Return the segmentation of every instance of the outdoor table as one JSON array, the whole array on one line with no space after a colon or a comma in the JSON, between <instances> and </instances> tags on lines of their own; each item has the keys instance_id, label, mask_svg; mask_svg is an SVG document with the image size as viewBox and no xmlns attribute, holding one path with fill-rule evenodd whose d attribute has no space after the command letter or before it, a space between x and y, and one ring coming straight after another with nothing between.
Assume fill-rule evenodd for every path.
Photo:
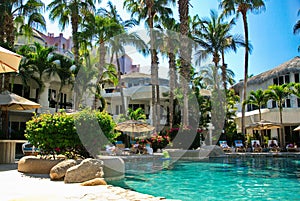
<instances>
[{"instance_id":1,"label":"outdoor table","mask_svg":"<svg viewBox=\"0 0 300 201\"><path fill-rule=\"evenodd\" d=\"M0 140L0 164L3 163L15 163L15 157L16 147L16 143L24 143L28 141L26 140Z\"/></svg>"}]
</instances>

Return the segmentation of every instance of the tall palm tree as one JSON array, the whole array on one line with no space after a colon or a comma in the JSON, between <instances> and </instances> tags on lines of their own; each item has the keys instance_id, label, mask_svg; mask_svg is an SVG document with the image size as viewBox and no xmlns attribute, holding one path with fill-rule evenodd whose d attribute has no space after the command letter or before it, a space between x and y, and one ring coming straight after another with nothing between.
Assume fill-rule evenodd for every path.
<instances>
[{"instance_id":1,"label":"tall palm tree","mask_svg":"<svg viewBox=\"0 0 300 201\"><path fill-rule=\"evenodd\" d=\"M165 29L166 29L163 34L164 34L163 45L162 52L166 53L169 60L169 85L170 89L169 96L169 125L171 129L173 126L174 104L175 93L174 95L177 79L176 70L176 56L178 53L180 41L178 35L179 27L179 23L173 18L163 18L162 20L162 24Z\"/></svg>"},{"instance_id":2,"label":"tall palm tree","mask_svg":"<svg viewBox=\"0 0 300 201\"><path fill-rule=\"evenodd\" d=\"M242 101L246 100L247 98L247 89L248 73L249 41L249 35L248 26L247 15L248 11L253 12L255 13L265 9L265 5L263 0L222 0L220 4L220 6L223 10L223 11L226 15L230 15L236 13L236 14L238 18L239 13L241 13L243 21L244 30L245 46L244 77L243 84L244 82L243 90L243 94ZM241 121L242 127L242 133L245 133L245 105L242 105L242 123Z\"/></svg>"},{"instance_id":3,"label":"tall palm tree","mask_svg":"<svg viewBox=\"0 0 300 201\"><path fill-rule=\"evenodd\" d=\"M285 145L285 133L283 127L283 120L282 116L283 106L287 97L290 95L290 91L288 85L286 84L282 84L284 85L273 85L269 86L268 90L265 92L268 98L273 100L276 101L277 105L278 109L279 107L280 123L282 128L280 129L280 133L279 137L280 143L282 147Z\"/></svg>"},{"instance_id":4,"label":"tall palm tree","mask_svg":"<svg viewBox=\"0 0 300 201\"><path fill-rule=\"evenodd\" d=\"M145 44L144 40L141 39L139 35L134 32L128 33L128 29L138 24L138 22L134 19L126 20L124 21L120 16L117 11L115 6L109 1L108 4L109 9L100 8L98 12L99 13L104 16L113 19L116 23L120 25L117 30L116 28L115 31L115 37L114 37L108 41L110 48L111 55L111 59L110 64L111 62L112 64L114 57L117 64L117 68L119 84L118 89L119 87L121 97L121 101L122 105L120 113L126 115L125 110L126 110L124 96L123 88L121 80L121 74L122 76L120 61L119 62L119 57L124 55L125 54L125 50L124 46L129 45L134 46L138 51L144 53L142 54L146 54L147 45Z\"/></svg>"},{"instance_id":5,"label":"tall palm tree","mask_svg":"<svg viewBox=\"0 0 300 201\"><path fill-rule=\"evenodd\" d=\"M82 34L84 38L91 41L91 46L94 41L96 47L97 45L98 49L99 61L97 66L98 66L98 73L97 83L101 82L101 78L107 63L105 60L106 55L109 44L109 39L119 34L118 30L123 30L121 25L111 18L105 17L98 15L94 15L90 14L87 18L84 24L83 25L83 30L81 34ZM94 104L98 103L97 102L97 96L95 96ZM92 107L97 108L97 106L95 105Z\"/></svg>"},{"instance_id":6,"label":"tall palm tree","mask_svg":"<svg viewBox=\"0 0 300 201\"><path fill-rule=\"evenodd\" d=\"M96 0L71 0L67 1L63 0L54 0L47 6L47 10L50 10L49 19L53 21L57 19L58 20L62 30L66 30L64 29L69 25L67 24L71 24L74 49L75 61L77 64L79 61L79 47L78 34L80 27L81 23L82 23L84 18L91 12L95 12L95 7L94 3L96 3ZM99 3L102 1L98 0L97 2Z\"/></svg>"},{"instance_id":7,"label":"tall palm tree","mask_svg":"<svg viewBox=\"0 0 300 201\"><path fill-rule=\"evenodd\" d=\"M222 73L222 77L224 89L227 89L227 70L226 72L227 67L225 63L224 55L225 51L232 50L236 51L238 46L243 45L243 40L241 36L237 34L233 35L229 33L235 23L233 19L229 22L224 22L224 14L218 15L217 11L211 10L211 18L209 19L205 18L200 20L199 27L196 27L195 33L194 37L199 46L204 49L197 51L197 55L199 55L198 62L201 62L201 60L206 59L209 55L213 56L212 60L215 65L215 68L219 68L219 63L222 58L222 67L221 65Z\"/></svg>"},{"instance_id":8,"label":"tall palm tree","mask_svg":"<svg viewBox=\"0 0 300 201\"><path fill-rule=\"evenodd\" d=\"M266 105L267 101L268 101L265 91L261 90L263 89L259 89L255 91L252 90L250 93L250 96L248 98L243 104L251 104L257 106L259 111L259 118L260 122L262 120L261 115L261 110L262 106Z\"/></svg>"},{"instance_id":9,"label":"tall palm tree","mask_svg":"<svg viewBox=\"0 0 300 201\"><path fill-rule=\"evenodd\" d=\"M146 24L150 30L150 43L151 65L151 69L152 91L152 121L154 126L158 129L158 122L160 118L158 116L160 98L159 97L158 69L158 55L157 51L154 47L154 22L159 20L161 16L172 16L172 9L168 7L169 2L174 4L175 0L145 0L147 1L141 0L124 0L124 7L130 12L132 17L137 15L137 21L145 20Z\"/></svg>"},{"instance_id":10,"label":"tall palm tree","mask_svg":"<svg viewBox=\"0 0 300 201\"><path fill-rule=\"evenodd\" d=\"M190 66L191 60L191 48L190 46L188 37L189 33L189 0L178 0L178 6L180 25L181 42L181 46L179 50L180 56L181 71L180 72L183 79L181 79L182 86L184 99L183 102L183 117L182 121L183 123L183 127L185 128L189 125L188 118L188 93L190 78L191 64Z\"/></svg>"},{"instance_id":11,"label":"tall palm tree","mask_svg":"<svg viewBox=\"0 0 300 201\"><path fill-rule=\"evenodd\" d=\"M1 2L0 7L1 12L0 15L1 30L0 31L0 42L1 46L4 46L10 49L14 47L15 36L21 32L27 35L32 32L33 28L42 30L46 30L46 22L42 14L44 10L44 3L40 0L31 0L27 1L23 0L7 0Z\"/></svg>"},{"instance_id":12,"label":"tall palm tree","mask_svg":"<svg viewBox=\"0 0 300 201\"><path fill-rule=\"evenodd\" d=\"M294 26L293 29L293 33L295 34L299 34L300 32L300 20L298 20ZM300 8L298 11L298 16L300 16ZM300 52L300 44L298 47L298 52Z\"/></svg>"}]
</instances>

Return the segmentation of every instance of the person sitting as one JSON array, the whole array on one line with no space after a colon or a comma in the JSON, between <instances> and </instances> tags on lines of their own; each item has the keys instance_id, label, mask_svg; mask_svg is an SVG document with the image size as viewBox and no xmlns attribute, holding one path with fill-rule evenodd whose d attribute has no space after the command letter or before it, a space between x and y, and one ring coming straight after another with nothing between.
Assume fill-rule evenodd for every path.
<instances>
[{"instance_id":1,"label":"person sitting","mask_svg":"<svg viewBox=\"0 0 300 201\"><path fill-rule=\"evenodd\" d=\"M276 152L280 151L280 146L279 148L278 144L276 140L269 140L269 145L268 146L271 152L275 151Z\"/></svg>"},{"instance_id":2,"label":"person sitting","mask_svg":"<svg viewBox=\"0 0 300 201\"><path fill-rule=\"evenodd\" d=\"M116 147L112 145L106 145L106 152L110 155L115 155L116 153Z\"/></svg>"},{"instance_id":3,"label":"person sitting","mask_svg":"<svg viewBox=\"0 0 300 201\"><path fill-rule=\"evenodd\" d=\"M151 142L147 140L146 139L146 143L145 148L147 153L151 155L153 154L153 148L151 146Z\"/></svg>"},{"instance_id":4,"label":"person sitting","mask_svg":"<svg viewBox=\"0 0 300 201\"><path fill-rule=\"evenodd\" d=\"M287 145L286 148L288 152L297 152L298 151L296 143L291 143Z\"/></svg>"},{"instance_id":5,"label":"person sitting","mask_svg":"<svg viewBox=\"0 0 300 201\"><path fill-rule=\"evenodd\" d=\"M140 153L140 146L139 141L136 141L135 144L132 144L131 151L132 153L136 154Z\"/></svg>"},{"instance_id":6,"label":"person sitting","mask_svg":"<svg viewBox=\"0 0 300 201\"><path fill-rule=\"evenodd\" d=\"M252 145L253 151L254 152L262 152L262 148L259 143L259 141L254 140Z\"/></svg>"},{"instance_id":7,"label":"person sitting","mask_svg":"<svg viewBox=\"0 0 300 201\"><path fill-rule=\"evenodd\" d=\"M220 145L220 146L224 152L231 152L231 148L228 146L227 141L219 141Z\"/></svg>"},{"instance_id":8,"label":"person sitting","mask_svg":"<svg viewBox=\"0 0 300 201\"><path fill-rule=\"evenodd\" d=\"M242 142L242 140L237 140L233 141L235 142L235 151L238 152L246 152L246 150Z\"/></svg>"}]
</instances>

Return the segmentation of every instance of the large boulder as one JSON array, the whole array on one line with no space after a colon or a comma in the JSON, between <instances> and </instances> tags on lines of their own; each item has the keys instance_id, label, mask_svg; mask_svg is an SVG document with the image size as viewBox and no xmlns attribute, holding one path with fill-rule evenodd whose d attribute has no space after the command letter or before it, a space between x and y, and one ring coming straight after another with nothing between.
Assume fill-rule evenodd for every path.
<instances>
[{"instance_id":1,"label":"large boulder","mask_svg":"<svg viewBox=\"0 0 300 201\"><path fill-rule=\"evenodd\" d=\"M50 176L51 180L62 180L66 173L69 168L73 166L77 165L77 164L76 160L70 159L66 160L65 160L57 164L53 167L52 168L50 171Z\"/></svg>"},{"instance_id":2,"label":"large boulder","mask_svg":"<svg viewBox=\"0 0 300 201\"><path fill-rule=\"evenodd\" d=\"M61 162L63 160L44 159L39 157L33 156L23 156L18 162L18 171L23 173L36 174L49 174L52 167Z\"/></svg>"},{"instance_id":3,"label":"large boulder","mask_svg":"<svg viewBox=\"0 0 300 201\"><path fill-rule=\"evenodd\" d=\"M83 160L81 163L75 166L69 168L66 173L64 178L64 182L67 183L79 183L83 182L96 178L103 178L104 174L103 169L103 161L97 159L93 159L90 158Z\"/></svg>"}]
</instances>

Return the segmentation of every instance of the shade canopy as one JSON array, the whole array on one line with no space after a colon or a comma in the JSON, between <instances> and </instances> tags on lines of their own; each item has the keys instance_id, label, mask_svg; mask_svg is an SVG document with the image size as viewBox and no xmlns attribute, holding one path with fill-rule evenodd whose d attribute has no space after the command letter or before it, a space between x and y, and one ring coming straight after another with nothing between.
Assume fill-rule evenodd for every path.
<instances>
[{"instance_id":1,"label":"shade canopy","mask_svg":"<svg viewBox=\"0 0 300 201\"><path fill-rule=\"evenodd\" d=\"M6 111L11 110L29 110L39 108L41 107L40 104L34 102L22 97L8 91L5 91L0 94L0 110Z\"/></svg>"},{"instance_id":2,"label":"shade canopy","mask_svg":"<svg viewBox=\"0 0 300 201\"><path fill-rule=\"evenodd\" d=\"M299 126L297 127L292 131L300 131L300 126Z\"/></svg>"},{"instance_id":3,"label":"shade canopy","mask_svg":"<svg viewBox=\"0 0 300 201\"><path fill-rule=\"evenodd\" d=\"M247 126L246 127L246 128L256 130L261 130L272 129L281 128L281 125L277 123L268 121L266 120L262 120L258 122L256 122Z\"/></svg>"},{"instance_id":4,"label":"shade canopy","mask_svg":"<svg viewBox=\"0 0 300 201\"><path fill-rule=\"evenodd\" d=\"M0 46L0 73L17 72L18 72L19 68L19 66L22 56L6 49Z\"/></svg>"},{"instance_id":5,"label":"shade canopy","mask_svg":"<svg viewBox=\"0 0 300 201\"><path fill-rule=\"evenodd\" d=\"M145 123L141 121L135 120L129 120L121 123L118 123L115 129L124 132L137 133L148 132L152 131L156 128L152 126Z\"/></svg>"},{"instance_id":6,"label":"shade canopy","mask_svg":"<svg viewBox=\"0 0 300 201\"><path fill-rule=\"evenodd\" d=\"M152 95L152 86L150 85L146 85L148 86L142 86L138 88L133 92L131 96L130 96L132 100L147 99L151 99ZM163 98L164 98L164 93L170 92L169 91L169 87L165 86L159 86L160 93L160 97Z\"/></svg>"}]
</instances>

